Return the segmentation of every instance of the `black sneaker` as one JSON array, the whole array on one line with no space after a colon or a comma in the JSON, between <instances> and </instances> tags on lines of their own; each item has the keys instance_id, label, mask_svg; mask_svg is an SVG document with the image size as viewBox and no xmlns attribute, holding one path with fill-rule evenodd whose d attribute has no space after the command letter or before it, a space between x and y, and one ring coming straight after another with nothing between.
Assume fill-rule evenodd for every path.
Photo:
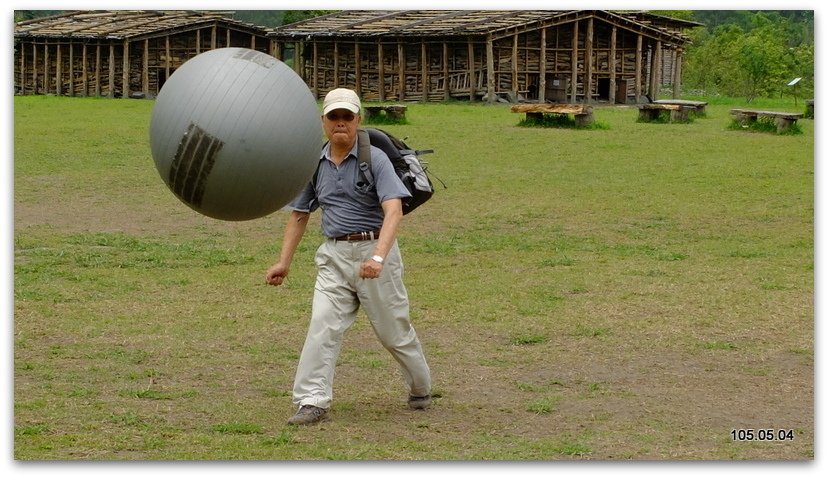
<instances>
[{"instance_id":1,"label":"black sneaker","mask_svg":"<svg viewBox=\"0 0 828 478\"><path fill-rule=\"evenodd\" d=\"M432 399L431 395L427 395L421 397L409 396L408 401L408 406L412 409L427 409L431 405Z\"/></svg>"},{"instance_id":2,"label":"black sneaker","mask_svg":"<svg viewBox=\"0 0 828 478\"><path fill-rule=\"evenodd\" d=\"M304 405L299 408L295 415L288 420L288 424L295 425L307 425L326 420L327 410L322 408L310 405Z\"/></svg>"}]
</instances>

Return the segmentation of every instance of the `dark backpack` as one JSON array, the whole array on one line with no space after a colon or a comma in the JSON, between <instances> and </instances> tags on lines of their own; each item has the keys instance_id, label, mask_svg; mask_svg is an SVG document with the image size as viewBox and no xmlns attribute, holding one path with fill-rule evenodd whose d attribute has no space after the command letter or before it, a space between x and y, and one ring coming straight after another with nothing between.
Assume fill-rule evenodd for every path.
<instances>
[{"instance_id":1,"label":"dark backpack","mask_svg":"<svg viewBox=\"0 0 828 478\"><path fill-rule=\"evenodd\" d=\"M435 191L427 171L427 165L420 161L419 156L424 154L433 153L433 150L413 150L401 140L386 131L374 128L358 129L358 165L360 172L360 176L355 186L361 190L368 190L374 186L373 176L371 172L371 162L370 145L375 146L382 150L389 158L398 176L412 197L402 199L402 210L404 215L409 213L430 199ZM315 190L318 168L313 177L312 183Z\"/></svg>"}]
</instances>

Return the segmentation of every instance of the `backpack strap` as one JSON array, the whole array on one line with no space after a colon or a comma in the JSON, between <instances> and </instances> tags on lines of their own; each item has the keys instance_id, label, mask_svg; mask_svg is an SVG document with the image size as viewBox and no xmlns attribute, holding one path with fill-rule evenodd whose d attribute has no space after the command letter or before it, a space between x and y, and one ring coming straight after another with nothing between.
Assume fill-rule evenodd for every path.
<instances>
[{"instance_id":1,"label":"backpack strap","mask_svg":"<svg viewBox=\"0 0 828 478\"><path fill-rule=\"evenodd\" d=\"M365 185L369 187L374 183L371 167L371 145L369 135L367 131L363 129L359 129L357 138L358 144L358 152L359 170Z\"/></svg>"}]
</instances>

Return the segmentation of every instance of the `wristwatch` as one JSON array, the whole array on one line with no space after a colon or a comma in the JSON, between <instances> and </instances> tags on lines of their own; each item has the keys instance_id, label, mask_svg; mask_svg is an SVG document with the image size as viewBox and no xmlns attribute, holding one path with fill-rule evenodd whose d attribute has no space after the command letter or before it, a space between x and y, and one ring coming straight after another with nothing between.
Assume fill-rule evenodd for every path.
<instances>
[{"instance_id":1,"label":"wristwatch","mask_svg":"<svg viewBox=\"0 0 828 478\"><path fill-rule=\"evenodd\" d=\"M371 257L371 261L372 260L382 265L384 258L378 255L375 255Z\"/></svg>"}]
</instances>

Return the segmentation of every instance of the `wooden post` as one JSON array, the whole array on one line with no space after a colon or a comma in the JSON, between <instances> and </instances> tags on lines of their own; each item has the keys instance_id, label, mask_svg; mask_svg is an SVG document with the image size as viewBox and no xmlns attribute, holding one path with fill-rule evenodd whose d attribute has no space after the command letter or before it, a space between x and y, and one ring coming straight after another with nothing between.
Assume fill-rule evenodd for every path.
<instances>
[{"instance_id":1,"label":"wooden post","mask_svg":"<svg viewBox=\"0 0 828 478\"><path fill-rule=\"evenodd\" d=\"M313 78L312 83L313 94L315 98L319 98L319 92L318 69L318 43L314 39L313 44Z\"/></svg>"},{"instance_id":2,"label":"wooden post","mask_svg":"<svg viewBox=\"0 0 828 478\"><path fill-rule=\"evenodd\" d=\"M443 47L443 64L444 86L444 100L448 101L450 98L451 89L450 87L449 66L448 55L449 53L448 44L444 41L442 45Z\"/></svg>"},{"instance_id":3,"label":"wooden post","mask_svg":"<svg viewBox=\"0 0 828 478\"><path fill-rule=\"evenodd\" d=\"M123 60L122 83L122 98L129 98L130 93L129 86L129 75L130 71L129 64L129 41L125 39L123 49Z\"/></svg>"},{"instance_id":4,"label":"wooden post","mask_svg":"<svg viewBox=\"0 0 828 478\"><path fill-rule=\"evenodd\" d=\"M427 47L425 41L421 41L421 74L422 96L422 101L427 103L428 99L428 92L429 88L428 81L428 67L429 69L427 54Z\"/></svg>"},{"instance_id":5,"label":"wooden post","mask_svg":"<svg viewBox=\"0 0 828 478\"><path fill-rule=\"evenodd\" d=\"M545 103L546 82L547 82L546 75L547 49L547 32L548 28L544 27L540 33L540 57L539 74L538 101L541 103Z\"/></svg>"},{"instance_id":6,"label":"wooden post","mask_svg":"<svg viewBox=\"0 0 828 478\"><path fill-rule=\"evenodd\" d=\"M400 101L404 100L406 86L405 67L405 54L404 47L402 43L398 41L397 47L398 51L399 88L398 99Z\"/></svg>"},{"instance_id":7,"label":"wooden post","mask_svg":"<svg viewBox=\"0 0 828 478\"><path fill-rule=\"evenodd\" d=\"M45 95L51 93L50 88L51 79L50 74L50 58L48 45L48 41L44 41L44 86L43 91Z\"/></svg>"},{"instance_id":8,"label":"wooden post","mask_svg":"<svg viewBox=\"0 0 828 478\"><path fill-rule=\"evenodd\" d=\"M212 50L216 49L217 37L217 26L214 24L211 29L211 50Z\"/></svg>"},{"instance_id":9,"label":"wooden post","mask_svg":"<svg viewBox=\"0 0 828 478\"><path fill-rule=\"evenodd\" d=\"M273 56L281 61L283 60L282 55L283 57L283 51L282 42L275 42L273 45L272 56Z\"/></svg>"},{"instance_id":10,"label":"wooden post","mask_svg":"<svg viewBox=\"0 0 828 478\"><path fill-rule=\"evenodd\" d=\"M355 39L354 44L354 55L355 87L355 91L358 97L362 97L361 67L361 60L359 43Z\"/></svg>"},{"instance_id":11,"label":"wooden post","mask_svg":"<svg viewBox=\"0 0 828 478\"><path fill-rule=\"evenodd\" d=\"M616 53L617 31L617 27L613 25L611 32L610 47L609 70L610 68L610 81L609 102L611 105L616 103Z\"/></svg>"},{"instance_id":12,"label":"wooden post","mask_svg":"<svg viewBox=\"0 0 828 478\"><path fill-rule=\"evenodd\" d=\"M84 97L89 96L88 81L88 75L87 71L88 67L88 57L87 59L88 52L87 43L83 43L82 52L83 57L82 62L82 92Z\"/></svg>"},{"instance_id":13,"label":"wooden post","mask_svg":"<svg viewBox=\"0 0 828 478\"><path fill-rule=\"evenodd\" d=\"M20 94L25 94L25 49L21 42L20 53L20 62L19 91Z\"/></svg>"},{"instance_id":14,"label":"wooden post","mask_svg":"<svg viewBox=\"0 0 828 478\"><path fill-rule=\"evenodd\" d=\"M171 60L170 55L171 57L170 44L170 39L169 35L165 35L165 81L169 79L170 75L171 64Z\"/></svg>"},{"instance_id":15,"label":"wooden post","mask_svg":"<svg viewBox=\"0 0 828 478\"><path fill-rule=\"evenodd\" d=\"M255 50L256 48L256 38L255 34L251 34L251 36L250 49Z\"/></svg>"},{"instance_id":16,"label":"wooden post","mask_svg":"<svg viewBox=\"0 0 828 478\"><path fill-rule=\"evenodd\" d=\"M518 73L518 36L519 36L516 32L513 36L512 46L511 67L511 92L513 100L517 102L519 86Z\"/></svg>"},{"instance_id":17,"label":"wooden post","mask_svg":"<svg viewBox=\"0 0 828 478\"><path fill-rule=\"evenodd\" d=\"M335 89L339 87L339 45L338 41L334 41L334 70L333 74L334 74L333 88Z\"/></svg>"},{"instance_id":18,"label":"wooden post","mask_svg":"<svg viewBox=\"0 0 828 478\"><path fill-rule=\"evenodd\" d=\"M110 43L109 50L109 70L108 85L109 89L108 96L110 98L114 98L115 92L115 49L114 43Z\"/></svg>"},{"instance_id":19,"label":"wooden post","mask_svg":"<svg viewBox=\"0 0 828 478\"><path fill-rule=\"evenodd\" d=\"M385 101L385 83L384 79L385 75L384 62L384 49L382 44L382 40L378 40L377 46L378 60L378 85L379 101Z\"/></svg>"},{"instance_id":20,"label":"wooden post","mask_svg":"<svg viewBox=\"0 0 828 478\"><path fill-rule=\"evenodd\" d=\"M585 37L585 50L584 59L585 71L584 104L592 104L593 69L593 46L594 24L593 18L591 16L587 22L587 31Z\"/></svg>"},{"instance_id":21,"label":"wooden post","mask_svg":"<svg viewBox=\"0 0 828 478\"><path fill-rule=\"evenodd\" d=\"M68 63L69 67L68 71L69 83L69 88L68 95L71 97L75 96L74 85L74 44L70 41L68 45L69 51L69 61Z\"/></svg>"},{"instance_id":22,"label":"wooden post","mask_svg":"<svg viewBox=\"0 0 828 478\"><path fill-rule=\"evenodd\" d=\"M145 98L150 98L149 85L149 43L148 39L144 39L144 43L142 67L142 88Z\"/></svg>"},{"instance_id":23,"label":"wooden post","mask_svg":"<svg viewBox=\"0 0 828 478\"><path fill-rule=\"evenodd\" d=\"M494 60L493 42L492 35L488 34L486 42L487 70L487 100L489 104L493 104L495 101L495 83Z\"/></svg>"},{"instance_id":24,"label":"wooden post","mask_svg":"<svg viewBox=\"0 0 828 478\"><path fill-rule=\"evenodd\" d=\"M96 46L96 51L95 74L95 96L100 98L101 94L101 46L99 41Z\"/></svg>"},{"instance_id":25,"label":"wooden post","mask_svg":"<svg viewBox=\"0 0 828 478\"><path fill-rule=\"evenodd\" d=\"M640 33L637 37L636 55L635 64L635 103L638 103L642 93L642 83L643 73L642 68L643 66L642 55L643 37Z\"/></svg>"},{"instance_id":26,"label":"wooden post","mask_svg":"<svg viewBox=\"0 0 828 478\"><path fill-rule=\"evenodd\" d=\"M468 58L469 90L470 96L469 101L471 102L476 101L476 85L475 64L474 45L471 38L467 38L468 52Z\"/></svg>"},{"instance_id":27,"label":"wooden post","mask_svg":"<svg viewBox=\"0 0 828 478\"><path fill-rule=\"evenodd\" d=\"M653 57L651 61L651 81L650 92L651 98L654 102L658 98L661 80L661 59L662 55L661 48L661 42L657 40Z\"/></svg>"},{"instance_id":28,"label":"wooden post","mask_svg":"<svg viewBox=\"0 0 828 478\"><path fill-rule=\"evenodd\" d=\"M56 54L55 87L55 91L56 95L60 96L63 92L62 83L62 48L59 42L56 45Z\"/></svg>"},{"instance_id":29,"label":"wooden post","mask_svg":"<svg viewBox=\"0 0 828 478\"><path fill-rule=\"evenodd\" d=\"M302 46L302 42L297 40L294 44L294 51L293 68L296 73L302 78L302 51L301 53Z\"/></svg>"},{"instance_id":30,"label":"wooden post","mask_svg":"<svg viewBox=\"0 0 828 478\"><path fill-rule=\"evenodd\" d=\"M556 53L552 57L552 71L557 73L559 68L557 60L557 52L559 48L560 37L561 33L561 28L554 28L555 36L555 42L554 49ZM557 74L556 77L557 79Z\"/></svg>"},{"instance_id":31,"label":"wooden post","mask_svg":"<svg viewBox=\"0 0 828 478\"><path fill-rule=\"evenodd\" d=\"M196 30L196 55L200 54L201 50L201 29L197 29L199 30Z\"/></svg>"},{"instance_id":32,"label":"wooden post","mask_svg":"<svg viewBox=\"0 0 828 478\"><path fill-rule=\"evenodd\" d=\"M571 87L570 103L576 103L577 98L578 72L577 60L578 54L579 21L575 21L573 28L572 46L571 61L571 74L570 89Z\"/></svg>"},{"instance_id":33,"label":"wooden post","mask_svg":"<svg viewBox=\"0 0 828 478\"><path fill-rule=\"evenodd\" d=\"M32 67L33 81L33 94L37 95L39 90L38 87L38 80L37 57L37 46L33 41L32 46L32 61L33 69Z\"/></svg>"},{"instance_id":34,"label":"wooden post","mask_svg":"<svg viewBox=\"0 0 828 478\"><path fill-rule=\"evenodd\" d=\"M226 28L226 40L225 47L230 47L231 45L231 38L230 29L228 28Z\"/></svg>"},{"instance_id":35,"label":"wooden post","mask_svg":"<svg viewBox=\"0 0 828 478\"><path fill-rule=\"evenodd\" d=\"M681 94L682 80L682 61L683 53L681 49L678 49L675 56L674 67L673 94L673 98L680 98Z\"/></svg>"}]
</instances>

